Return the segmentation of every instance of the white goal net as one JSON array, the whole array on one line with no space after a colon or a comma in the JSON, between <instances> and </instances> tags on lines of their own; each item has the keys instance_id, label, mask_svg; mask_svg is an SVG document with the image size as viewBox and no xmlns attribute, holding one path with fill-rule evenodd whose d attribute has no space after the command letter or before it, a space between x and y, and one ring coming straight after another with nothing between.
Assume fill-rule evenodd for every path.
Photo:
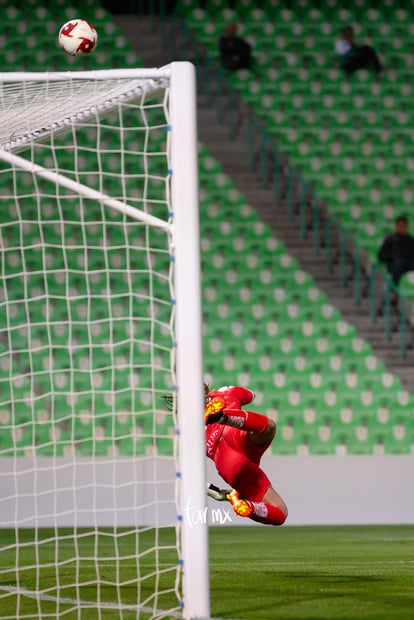
<instances>
[{"instance_id":1,"label":"white goal net","mask_svg":"<svg viewBox=\"0 0 414 620\"><path fill-rule=\"evenodd\" d=\"M64 74L2 74L0 90L0 486L0 522L2 541L0 549L0 614L2 618L205 618L209 617L206 524L192 522L184 510L189 503L202 513L205 506L201 342L194 73L190 63L175 63L159 70L126 70ZM166 408L163 395L172 396L173 410Z\"/></svg>"}]
</instances>

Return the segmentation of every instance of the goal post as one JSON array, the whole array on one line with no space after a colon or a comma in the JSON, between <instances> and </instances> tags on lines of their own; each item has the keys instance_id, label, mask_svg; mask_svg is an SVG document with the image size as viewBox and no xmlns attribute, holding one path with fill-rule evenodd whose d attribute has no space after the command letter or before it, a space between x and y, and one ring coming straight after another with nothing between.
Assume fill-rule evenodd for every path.
<instances>
[{"instance_id":1,"label":"goal post","mask_svg":"<svg viewBox=\"0 0 414 620\"><path fill-rule=\"evenodd\" d=\"M183 541L185 591L195 593L197 600L192 603L193 611L186 612L188 618L209 617L209 589L199 585L209 583L208 562L208 528L199 525L204 519L193 519L188 506L193 505L200 514L205 515L206 499L205 462L205 443L203 426L193 411L204 411L204 400L202 356L193 352L202 350L201 296L199 231L198 188L196 122L196 107L194 102L195 84L195 74L184 69L185 65L177 64L171 79L171 134L176 133L180 140L180 149L173 149L171 153L172 175L172 203L174 207L174 234L176 267L175 282L177 302L182 305L182 311L176 317L177 344L178 408L179 419L186 419L186 425L180 424L180 453L182 494L181 499L181 517L184 523L182 532ZM182 106L182 96L189 99L186 106ZM189 359L192 366L190 376L188 372ZM202 561L198 562L197 557L200 552Z\"/></svg>"},{"instance_id":2,"label":"goal post","mask_svg":"<svg viewBox=\"0 0 414 620\"><path fill-rule=\"evenodd\" d=\"M198 194L195 69L189 62L175 62L163 68L59 73L2 73L0 95L0 247L2 262L0 279L0 481L3 487L0 522L8 542L0 551L0 604L7 618L58 618L93 607L101 618L110 610L111 617L206 619L210 617L204 433L202 414L204 408ZM164 408L162 395L172 395L172 413Z\"/></svg>"}]
</instances>

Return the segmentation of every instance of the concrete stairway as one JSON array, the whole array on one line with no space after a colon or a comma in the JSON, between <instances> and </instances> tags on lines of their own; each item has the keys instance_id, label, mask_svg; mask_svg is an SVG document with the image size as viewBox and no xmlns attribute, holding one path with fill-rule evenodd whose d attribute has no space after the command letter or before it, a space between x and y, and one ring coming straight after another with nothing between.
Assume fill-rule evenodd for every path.
<instances>
[{"instance_id":1,"label":"concrete stairway","mask_svg":"<svg viewBox=\"0 0 414 620\"><path fill-rule=\"evenodd\" d=\"M347 321L355 325L361 337L370 342L376 354L385 361L391 371L400 377L408 389L411 390L413 373L411 367L414 357L413 349L408 347L404 361L399 355L397 326L397 316L391 315L393 327L391 341L385 339L383 326L371 323L369 317L369 303L366 288L359 304L354 303L351 284L343 288L339 283L338 268L331 275L327 269L323 248L317 257L314 253L310 234L302 241L298 232L299 228L297 216L289 221L284 204L283 190L279 208L275 208L274 194L272 189L263 189L258 172L250 172L248 163L249 159L246 125L250 110L238 101L236 110L237 122L235 134L230 141L227 125L218 123L216 110L208 103L203 90L203 81L199 76L198 113L198 126L199 138L209 149L214 157L220 161L225 172L231 176L239 190L245 194L250 204L256 207L260 216L272 229L275 235L284 242L288 250L314 278L318 287L327 294L332 304L338 308ZM194 60L194 50L188 47L188 41L183 43L180 29L167 18L161 28L159 23L147 17L128 16L114 16L124 35L129 39L147 67L161 66L173 60Z\"/></svg>"}]
</instances>

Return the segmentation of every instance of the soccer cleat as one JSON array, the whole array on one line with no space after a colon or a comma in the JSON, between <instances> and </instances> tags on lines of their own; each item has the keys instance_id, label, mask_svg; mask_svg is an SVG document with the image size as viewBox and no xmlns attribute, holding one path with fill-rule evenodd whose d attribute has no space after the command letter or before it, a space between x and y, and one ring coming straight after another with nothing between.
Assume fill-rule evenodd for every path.
<instances>
[{"instance_id":1,"label":"soccer cleat","mask_svg":"<svg viewBox=\"0 0 414 620\"><path fill-rule=\"evenodd\" d=\"M228 497L232 490L228 489L221 489L213 484L209 484L207 491L208 496L212 498L217 501L229 501L229 497Z\"/></svg>"},{"instance_id":2,"label":"soccer cleat","mask_svg":"<svg viewBox=\"0 0 414 620\"><path fill-rule=\"evenodd\" d=\"M248 503L244 499L240 499L238 491L234 490L228 494L228 499L232 505L233 509L239 516L244 517L249 517L252 511Z\"/></svg>"}]
</instances>

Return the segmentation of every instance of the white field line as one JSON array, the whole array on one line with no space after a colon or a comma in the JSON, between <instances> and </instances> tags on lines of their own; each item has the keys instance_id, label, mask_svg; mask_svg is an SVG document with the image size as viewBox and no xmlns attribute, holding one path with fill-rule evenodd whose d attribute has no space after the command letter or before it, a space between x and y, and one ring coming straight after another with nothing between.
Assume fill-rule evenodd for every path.
<instances>
[{"instance_id":1,"label":"white field line","mask_svg":"<svg viewBox=\"0 0 414 620\"><path fill-rule=\"evenodd\" d=\"M103 568L137 568L138 565L141 568L156 568L160 565L153 563L136 563L123 561L121 557L118 561L102 558L96 561L90 560L84 560L80 561L75 558L70 563L66 560L64 563L65 567L69 567L71 563L78 563L83 567L90 567L88 566ZM355 561L351 559L349 560L329 560L324 561L324 566L331 566L335 565L346 566L368 566L377 565L381 566L407 564L409 565L414 564L414 559L400 560L379 560ZM320 561L271 561L263 562L255 560L255 566L260 567L266 567L270 566L276 568L279 566L306 566L321 565ZM238 567L246 568L246 564L233 562L229 563L223 562L210 562L208 564L212 567L219 567L223 568L230 567ZM7 566L3 564L0 573L9 572L13 567L15 570L15 564ZM176 568L171 565L171 569Z\"/></svg>"},{"instance_id":2,"label":"white field line","mask_svg":"<svg viewBox=\"0 0 414 620\"><path fill-rule=\"evenodd\" d=\"M112 602L107 602L87 601L75 599L67 597L59 597L26 589L9 586L0 586L0 590L10 593L41 601L52 602L87 608L112 609L126 611L140 611L144 613L153 614L154 609L138 605L127 604ZM169 613L170 617L177 618L182 617L182 614L178 612L170 612L157 609L155 617L160 616L160 614Z\"/></svg>"},{"instance_id":3,"label":"white field line","mask_svg":"<svg viewBox=\"0 0 414 620\"><path fill-rule=\"evenodd\" d=\"M403 565L405 564L410 565L414 565L414 560L384 560L354 561L351 559L347 560L323 560L323 566L326 567L338 566L351 568L361 566L376 566ZM279 560L264 562L254 560L254 564L255 568L266 567L273 567L276 571L278 567L289 566L321 566L321 561L277 561ZM244 563L239 563L233 562L228 564L219 562L215 563L210 561L210 566L214 566L223 568L232 567L239 569L251 570L251 565L250 567Z\"/></svg>"},{"instance_id":4,"label":"white field line","mask_svg":"<svg viewBox=\"0 0 414 620\"><path fill-rule=\"evenodd\" d=\"M13 594L18 594L32 599L71 605L76 605L82 608L88 608L109 609L127 611L139 611L150 614L154 614L154 609L136 605L130 605L108 602L100 602L79 600L65 597L55 597L47 594L10 586L0 586L0 591L4 591ZM169 618L182 618L182 612L172 611L156 610L155 615L151 618L164 618L167 613ZM229 618L224 619L220 618L212 618L209 620L238 620Z\"/></svg>"}]
</instances>

